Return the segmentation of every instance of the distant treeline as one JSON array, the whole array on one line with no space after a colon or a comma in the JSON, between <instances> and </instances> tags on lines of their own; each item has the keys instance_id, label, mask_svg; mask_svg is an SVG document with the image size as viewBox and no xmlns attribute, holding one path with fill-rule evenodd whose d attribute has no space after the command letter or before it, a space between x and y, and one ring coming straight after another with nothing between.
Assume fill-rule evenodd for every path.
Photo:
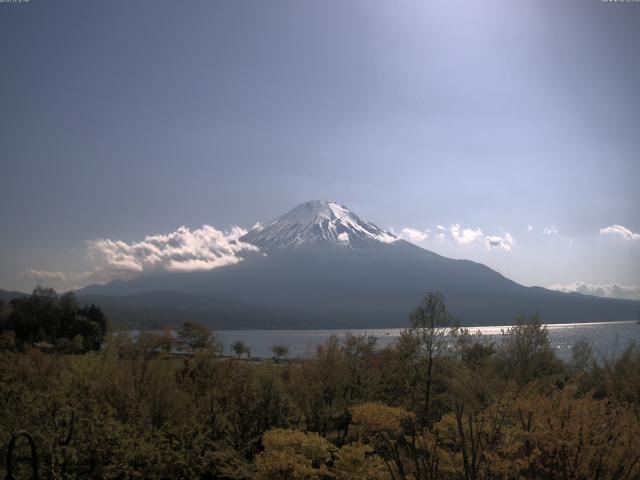
<instances>
[{"instance_id":1,"label":"distant treeline","mask_svg":"<svg viewBox=\"0 0 640 480\"><path fill-rule=\"evenodd\" d=\"M59 295L52 289L37 286L31 295L11 299L8 303L0 299L0 350L24 350L25 347L39 344L44 348L54 349L62 353L79 353L94 350L99 350L108 328L106 317L100 308L93 304L81 307L72 291Z\"/></svg>"},{"instance_id":2,"label":"distant treeline","mask_svg":"<svg viewBox=\"0 0 640 480\"><path fill-rule=\"evenodd\" d=\"M329 480L640 479L640 349L632 344L619 359L596 363L588 343L578 341L568 362L559 361L550 345L547 331L538 318L521 319L496 342L454 326L441 295L428 295L410 316L410 325L392 345L377 349L376 338L364 335L333 336L306 360L251 362L245 344L234 343L235 358L221 358L221 345L209 329L192 323L183 324L176 337L170 330L113 335L102 350L81 355L50 355L26 346L24 352L0 352L0 438L8 439L11 432L26 428L36 441L41 478ZM28 459L27 443L22 443L13 458ZM29 478L28 466L22 462L15 478ZM171 353L177 343L185 355L178 357ZM276 356L285 357L287 352L274 346Z\"/></svg>"}]
</instances>

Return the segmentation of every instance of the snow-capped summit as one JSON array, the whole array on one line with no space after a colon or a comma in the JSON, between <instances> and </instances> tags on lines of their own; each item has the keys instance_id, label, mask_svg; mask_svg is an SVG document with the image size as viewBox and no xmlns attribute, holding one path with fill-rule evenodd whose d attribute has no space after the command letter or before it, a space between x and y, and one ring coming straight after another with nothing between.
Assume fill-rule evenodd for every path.
<instances>
[{"instance_id":1,"label":"snow-capped summit","mask_svg":"<svg viewBox=\"0 0 640 480\"><path fill-rule=\"evenodd\" d=\"M361 218L356 214L344 206L332 201L324 201L314 200L302 204L285 214L265 225L257 226L240 239L243 241L255 245L264 250L278 250L305 245L311 243L329 242L346 246L360 245L370 242L392 243L398 239L394 235Z\"/></svg>"}]
</instances>

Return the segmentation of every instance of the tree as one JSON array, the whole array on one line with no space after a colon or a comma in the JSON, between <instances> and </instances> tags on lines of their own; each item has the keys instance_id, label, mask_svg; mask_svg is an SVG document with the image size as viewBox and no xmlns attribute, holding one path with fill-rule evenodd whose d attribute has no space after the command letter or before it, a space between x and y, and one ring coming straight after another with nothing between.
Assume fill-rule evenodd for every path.
<instances>
[{"instance_id":1,"label":"tree","mask_svg":"<svg viewBox=\"0 0 640 480\"><path fill-rule=\"evenodd\" d=\"M100 326L99 324L90 320L83 315L78 315L75 320L71 325L69 332L73 335L82 335L86 346L85 350L99 350L102 340L102 336Z\"/></svg>"},{"instance_id":2,"label":"tree","mask_svg":"<svg viewBox=\"0 0 640 480\"><path fill-rule=\"evenodd\" d=\"M73 292L69 292L59 295L52 289L43 288L38 285L29 297L15 298L11 301L10 313L3 312L0 324L0 331L11 330L15 332L17 342L20 347L33 342L44 341L54 344L61 338L70 339L77 335L82 335L85 343L83 350L99 350L107 330L107 320L101 309L96 305L80 308L77 300Z\"/></svg>"},{"instance_id":3,"label":"tree","mask_svg":"<svg viewBox=\"0 0 640 480\"><path fill-rule=\"evenodd\" d=\"M326 479L347 480L380 480L389 478L384 462L379 456L374 454L374 449L370 446L358 442L346 445L339 449L320 436L316 433L282 429L274 429L266 432L263 437L264 451L256 457L257 474L255 478L267 480L309 480L313 479L322 480Z\"/></svg>"},{"instance_id":4,"label":"tree","mask_svg":"<svg viewBox=\"0 0 640 480\"><path fill-rule=\"evenodd\" d=\"M85 344L83 335L79 334L75 335L77 336L74 336L71 342L71 350L75 353L83 353L85 350Z\"/></svg>"},{"instance_id":5,"label":"tree","mask_svg":"<svg viewBox=\"0 0 640 480\"><path fill-rule=\"evenodd\" d=\"M344 446L336 453L333 468L335 477L339 480L377 480L388 479L389 477L384 461L377 455L374 454L374 450L371 446L357 442L352 444L348 444Z\"/></svg>"},{"instance_id":6,"label":"tree","mask_svg":"<svg viewBox=\"0 0 640 480\"><path fill-rule=\"evenodd\" d=\"M61 354L67 354L72 353L73 349L73 347L72 343L69 339L65 337L60 337L62 338L59 338L55 346L56 351Z\"/></svg>"},{"instance_id":7,"label":"tree","mask_svg":"<svg viewBox=\"0 0 640 480\"><path fill-rule=\"evenodd\" d=\"M246 353L248 358L250 354L250 348L241 340L237 340L231 344L231 348L234 353L236 354L237 358Z\"/></svg>"},{"instance_id":8,"label":"tree","mask_svg":"<svg viewBox=\"0 0 640 480\"><path fill-rule=\"evenodd\" d=\"M80 312L79 304L73 292L66 292L56 298L54 328L52 333L54 338L66 337L71 338L74 334L79 333L85 335L86 332L79 330L76 325L79 316L82 315L84 320L87 316Z\"/></svg>"},{"instance_id":9,"label":"tree","mask_svg":"<svg viewBox=\"0 0 640 480\"><path fill-rule=\"evenodd\" d=\"M99 328L102 338L107 334L108 328L108 321L105 315L100 308L100 307L93 304L89 305L91 306L86 306L80 309L80 313L86 317L89 320L97 324Z\"/></svg>"},{"instance_id":10,"label":"tree","mask_svg":"<svg viewBox=\"0 0 640 480\"><path fill-rule=\"evenodd\" d=\"M528 319L523 316L518 317L514 326L503 332L503 340L498 356L504 376L515 379L521 386L535 379L559 373L562 365L555 355L550 343L548 332L546 326L542 324L541 319L536 315Z\"/></svg>"},{"instance_id":11,"label":"tree","mask_svg":"<svg viewBox=\"0 0 640 480\"><path fill-rule=\"evenodd\" d=\"M415 456L412 451L415 441L408 439L407 433L411 431L417 432L415 414L401 408L388 406L378 402L369 402L355 406L350 409L352 420L351 435L370 444L385 463L392 479L424 478L418 475L410 477L410 472L415 465Z\"/></svg>"},{"instance_id":12,"label":"tree","mask_svg":"<svg viewBox=\"0 0 640 480\"><path fill-rule=\"evenodd\" d=\"M571 359L568 365L570 373L575 376L586 372L596 367L596 363L593 354L591 345L585 338L580 338L572 345L571 354Z\"/></svg>"},{"instance_id":13,"label":"tree","mask_svg":"<svg viewBox=\"0 0 640 480\"><path fill-rule=\"evenodd\" d=\"M271 350L279 361L282 358L287 356L289 352L289 350L288 346L281 344L277 344L273 346L272 346Z\"/></svg>"},{"instance_id":14,"label":"tree","mask_svg":"<svg viewBox=\"0 0 640 480\"><path fill-rule=\"evenodd\" d=\"M259 480L310 480L315 479L319 480L330 477L327 465L332 457L332 452L336 449L329 442L315 433L307 433L294 430L274 429L265 433L263 437L264 451L256 457L257 472L255 478Z\"/></svg>"},{"instance_id":15,"label":"tree","mask_svg":"<svg viewBox=\"0 0 640 480\"><path fill-rule=\"evenodd\" d=\"M165 326L161 330L157 337L158 348L166 353L170 353L172 350L175 342L175 338L173 332L171 328Z\"/></svg>"},{"instance_id":16,"label":"tree","mask_svg":"<svg viewBox=\"0 0 640 480\"><path fill-rule=\"evenodd\" d=\"M346 363L349 371L349 379L350 383L348 396L352 400L356 398L365 399L370 392L376 387L377 379L372 377L370 366L376 353L377 337L370 335L355 335L348 333L345 337L343 343L343 351Z\"/></svg>"},{"instance_id":17,"label":"tree","mask_svg":"<svg viewBox=\"0 0 640 480\"><path fill-rule=\"evenodd\" d=\"M464 365L470 368L482 368L494 354L496 350L494 342L490 340L479 331L473 334L466 328L461 328L453 332L454 350L458 358L462 361Z\"/></svg>"},{"instance_id":18,"label":"tree","mask_svg":"<svg viewBox=\"0 0 640 480\"><path fill-rule=\"evenodd\" d=\"M538 478L543 479L640 478L640 452L637 447L637 441L640 436L640 423L628 404L609 399L598 400L588 396L575 398L573 392L556 390L550 393L523 392L518 397L503 404L501 414L507 421L509 428L504 428L498 444L492 445L493 452L487 456L488 468L492 475L484 475L480 478Z\"/></svg>"},{"instance_id":19,"label":"tree","mask_svg":"<svg viewBox=\"0 0 640 480\"><path fill-rule=\"evenodd\" d=\"M178 342L183 349L192 352L209 349L213 347L214 341L214 336L211 330L207 327L201 324L195 322L187 321L181 325L177 332Z\"/></svg>"},{"instance_id":20,"label":"tree","mask_svg":"<svg viewBox=\"0 0 640 480\"><path fill-rule=\"evenodd\" d=\"M447 309L443 295L439 293L428 293L419 306L414 309L410 316L411 326L408 332L416 338L426 359L426 368L424 410L424 417L428 419L431 396L434 358L442 353L446 345L445 338L453 322L452 318Z\"/></svg>"}]
</instances>

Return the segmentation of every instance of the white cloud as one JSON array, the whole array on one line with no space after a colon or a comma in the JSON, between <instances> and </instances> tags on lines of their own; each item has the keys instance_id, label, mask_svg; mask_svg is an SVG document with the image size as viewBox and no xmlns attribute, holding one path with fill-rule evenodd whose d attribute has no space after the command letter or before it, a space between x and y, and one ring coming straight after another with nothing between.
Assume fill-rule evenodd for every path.
<instances>
[{"instance_id":1,"label":"white cloud","mask_svg":"<svg viewBox=\"0 0 640 480\"><path fill-rule=\"evenodd\" d=\"M146 236L143 241L129 243L107 239L100 239L89 242L89 252L96 262L105 269L139 272L154 270L183 271L198 270L208 270L227 265L237 263L243 259L239 254L243 252L258 251L257 247L240 241L239 238L247 232L242 228L234 227L228 232L218 230L212 226L206 225L194 230L183 226L171 233Z\"/></svg>"},{"instance_id":2,"label":"white cloud","mask_svg":"<svg viewBox=\"0 0 640 480\"><path fill-rule=\"evenodd\" d=\"M47 286L63 289L76 289L91 283L105 283L120 278L130 278L131 276L122 271L113 271L106 268L97 267L93 270L88 271L72 272L51 271L43 270L28 270L21 273L24 277L37 283Z\"/></svg>"},{"instance_id":3,"label":"white cloud","mask_svg":"<svg viewBox=\"0 0 640 480\"><path fill-rule=\"evenodd\" d=\"M94 272L90 271L76 272L69 273L69 272L38 270L28 270L22 273L24 277L34 281L49 284L55 284L82 281L91 278Z\"/></svg>"},{"instance_id":4,"label":"white cloud","mask_svg":"<svg viewBox=\"0 0 640 480\"><path fill-rule=\"evenodd\" d=\"M349 241L349 236L347 232L343 232L339 234L337 238L339 242L346 243L350 242Z\"/></svg>"},{"instance_id":5,"label":"white cloud","mask_svg":"<svg viewBox=\"0 0 640 480\"><path fill-rule=\"evenodd\" d=\"M486 250L497 249L502 249L510 252L514 243L514 240L511 234L507 232L502 236L484 236L484 242Z\"/></svg>"},{"instance_id":6,"label":"white cloud","mask_svg":"<svg viewBox=\"0 0 640 480\"><path fill-rule=\"evenodd\" d=\"M600 229L600 234L606 234L617 235L621 236L624 240L640 240L640 234L633 232L627 228L621 225L616 224Z\"/></svg>"},{"instance_id":7,"label":"white cloud","mask_svg":"<svg viewBox=\"0 0 640 480\"><path fill-rule=\"evenodd\" d=\"M452 235L457 243L462 244L470 244L482 238L483 234L482 229L461 229L459 224L452 225L450 230Z\"/></svg>"},{"instance_id":8,"label":"white cloud","mask_svg":"<svg viewBox=\"0 0 640 480\"><path fill-rule=\"evenodd\" d=\"M87 242L90 257L95 265L93 271L69 272L30 270L22 274L26 277L41 283L67 288L89 283L104 283L115 279L130 278L141 273L151 271L183 271L208 270L237 263L243 260L243 253L259 251L256 246L240 241L240 237L247 232L242 228L234 227L229 231L222 231L205 224L200 228L192 230L184 226L168 234L149 235L142 241L128 243L120 240L100 239Z\"/></svg>"},{"instance_id":9,"label":"white cloud","mask_svg":"<svg viewBox=\"0 0 640 480\"><path fill-rule=\"evenodd\" d=\"M425 241L429 236L429 231L425 230L423 231L407 227L401 230L399 237L409 241L413 243L417 243Z\"/></svg>"},{"instance_id":10,"label":"white cloud","mask_svg":"<svg viewBox=\"0 0 640 480\"><path fill-rule=\"evenodd\" d=\"M383 243L393 243L397 241L398 239L395 235L387 233L388 232L383 232L375 236L375 239Z\"/></svg>"},{"instance_id":11,"label":"white cloud","mask_svg":"<svg viewBox=\"0 0 640 480\"><path fill-rule=\"evenodd\" d=\"M527 227L527 231L530 232L533 230L533 226L529 224Z\"/></svg>"},{"instance_id":12,"label":"white cloud","mask_svg":"<svg viewBox=\"0 0 640 480\"><path fill-rule=\"evenodd\" d=\"M552 285L547 288L567 293L575 292L587 295L593 295L601 297L640 300L640 285L606 284L589 284L582 282L575 282L563 285L561 284Z\"/></svg>"},{"instance_id":13,"label":"white cloud","mask_svg":"<svg viewBox=\"0 0 640 480\"><path fill-rule=\"evenodd\" d=\"M544 235L554 235L558 234L558 231L556 227L552 225L546 227L544 227L542 232L543 232Z\"/></svg>"},{"instance_id":14,"label":"white cloud","mask_svg":"<svg viewBox=\"0 0 640 480\"><path fill-rule=\"evenodd\" d=\"M413 243L420 243L432 239L439 242L444 242L447 238L447 232L449 232L455 243L461 245L482 244L488 250L500 249L511 252L515 242L513 237L508 231L502 235L485 235L480 228L463 228L458 224L452 224L449 230L441 225L437 225L433 232L429 229L421 230L408 227L403 228L398 236Z\"/></svg>"},{"instance_id":15,"label":"white cloud","mask_svg":"<svg viewBox=\"0 0 640 480\"><path fill-rule=\"evenodd\" d=\"M67 275L65 272L55 271L31 270L26 271L21 274L26 278L39 282L60 282L67 281Z\"/></svg>"}]
</instances>

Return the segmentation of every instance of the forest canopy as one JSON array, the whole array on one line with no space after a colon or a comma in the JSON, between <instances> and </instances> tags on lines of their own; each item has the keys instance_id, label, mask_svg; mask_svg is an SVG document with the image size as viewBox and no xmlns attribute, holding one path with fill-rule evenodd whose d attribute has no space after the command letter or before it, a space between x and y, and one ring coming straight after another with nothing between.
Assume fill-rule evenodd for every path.
<instances>
[{"instance_id":1,"label":"forest canopy","mask_svg":"<svg viewBox=\"0 0 640 480\"><path fill-rule=\"evenodd\" d=\"M55 290L38 286L33 291L31 295L10 300L7 304L0 304L0 350L24 350L25 346L37 344L48 345L63 353L79 353L94 350L99 350L108 329L107 319L101 308L93 304L84 306L80 306L73 292L69 292L59 295Z\"/></svg>"},{"instance_id":2,"label":"forest canopy","mask_svg":"<svg viewBox=\"0 0 640 480\"><path fill-rule=\"evenodd\" d=\"M42 478L166 479L359 480L609 479L640 478L640 349L632 343L620 358L596 362L588 344L579 341L567 363L556 358L545 327L539 318L521 318L496 342L454 325L441 295L428 296L411 314L408 326L397 341L380 349L374 336L360 335L332 336L306 359L252 360L244 356L246 345L237 344L234 357L222 357L220 344L214 333L193 323L184 323L177 336L169 330L111 335L101 350L83 355L49 355L26 344L23 352L0 352L0 437L6 441L14 431L28 429L36 444ZM14 457L19 478L29 478L27 443L22 441ZM7 448L3 443L0 457L6 458Z\"/></svg>"}]
</instances>

